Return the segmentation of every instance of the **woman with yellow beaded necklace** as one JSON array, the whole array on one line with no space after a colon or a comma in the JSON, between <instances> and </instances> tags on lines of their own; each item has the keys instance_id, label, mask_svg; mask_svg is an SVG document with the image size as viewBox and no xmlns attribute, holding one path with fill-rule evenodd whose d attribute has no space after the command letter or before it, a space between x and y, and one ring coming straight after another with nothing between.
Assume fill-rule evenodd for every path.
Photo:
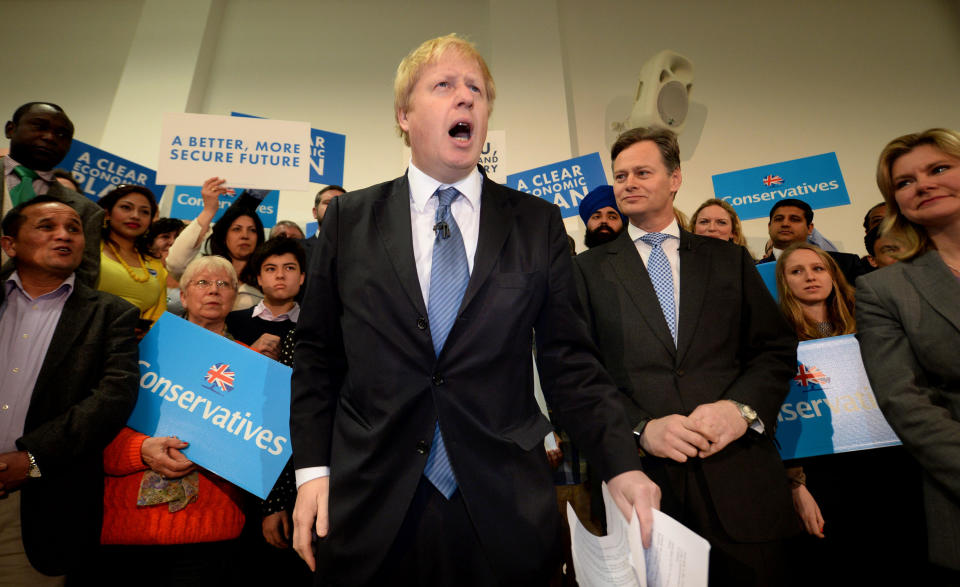
<instances>
[{"instance_id":1,"label":"woman with yellow beaded necklace","mask_svg":"<svg viewBox=\"0 0 960 587\"><path fill-rule=\"evenodd\" d=\"M144 332L166 311L166 271L161 260L150 255L145 236L157 212L156 200L151 191L145 187L132 185L121 185L100 199L98 203L105 209L104 225L101 242L101 265L98 289L114 294L136 305L141 311L141 328Z\"/></svg>"}]
</instances>

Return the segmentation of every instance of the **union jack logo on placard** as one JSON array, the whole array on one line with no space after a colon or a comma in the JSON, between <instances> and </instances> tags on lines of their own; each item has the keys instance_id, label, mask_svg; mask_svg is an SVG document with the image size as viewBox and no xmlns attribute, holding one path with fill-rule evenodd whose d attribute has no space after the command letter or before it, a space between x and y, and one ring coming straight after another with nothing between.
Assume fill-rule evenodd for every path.
<instances>
[{"instance_id":1,"label":"union jack logo on placard","mask_svg":"<svg viewBox=\"0 0 960 587\"><path fill-rule=\"evenodd\" d=\"M765 186L769 187L774 185L778 185L783 184L784 180L781 176L768 174L762 181Z\"/></svg>"},{"instance_id":2,"label":"union jack logo on placard","mask_svg":"<svg viewBox=\"0 0 960 587\"><path fill-rule=\"evenodd\" d=\"M232 391L234 386L235 372L230 369L230 365L226 363L216 363L206 372L205 381L209 384L203 387L218 393Z\"/></svg>"},{"instance_id":3,"label":"union jack logo on placard","mask_svg":"<svg viewBox=\"0 0 960 587\"><path fill-rule=\"evenodd\" d=\"M814 366L807 366L802 363L798 363L798 368L797 375L792 379L802 388L811 387L829 382L829 379L819 370Z\"/></svg>"}]
</instances>

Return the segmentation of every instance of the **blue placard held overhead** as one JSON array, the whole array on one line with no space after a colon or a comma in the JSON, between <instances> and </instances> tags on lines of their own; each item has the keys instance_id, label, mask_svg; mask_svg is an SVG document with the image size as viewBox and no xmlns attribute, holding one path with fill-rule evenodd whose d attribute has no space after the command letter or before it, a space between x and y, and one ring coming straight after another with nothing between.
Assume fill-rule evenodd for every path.
<instances>
[{"instance_id":1,"label":"blue placard held overhead","mask_svg":"<svg viewBox=\"0 0 960 587\"><path fill-rule=\"evenodd\" d=\"M775 201L787 198L796 198L806 202L814 209L845 205L850 201L836 155L832 152L819 155L737 171L712 175L715 197L724 200L733 206L741 220L767 218Z\"/></svg>"},{"instance_id":2,"label":"blue placard held overhead","mask_svg":"<svg viewBox=\"0 0 960 587\"><path fill-rule=\"evenodd\" d=\"M326 185L342 185L343 181L345 157L345 135L323 130L311 128L310 163L310 182ZM236 112L231 112L231 116L254 118L262 118L257 116Z\"/></svg>"},{"instance_id":3,"label":"blue placard held overhead","mask_svg":"<svg viewBox=\"0 0 960 587\"><path fill-rule=\"evenodd\" d=\"M170 216L190 221L197 217L203 208L200 186L174 186L173 199ZM271 228L276 224L279 199L279 191L273 190L266 195L256 210L265 228ZM235 195L221 195L219 199L219 209L212 221L217 222L237 196L242 192L242 188L237 188Z\"/></svg>"},{"instance_id":4,"label":"blue placard held overhead","mask_svg":"<svg viewBox=\"0 0 960 587\"><path fill-rule=\"evenodd\" d=\"M505 178L507 186L549 201L559 206L564 218L578 215L580 201L594 188L608 184L599 153L594 153L509 175Z\"/></svg>"},{"instance_id":5,"label":"blue placard held overhead","mask_svg":"<svg viewBox=\"0 0 960 587\"><path fill-rule=\"evenodd\" d=\"M790 383L790 391L781 407L777 420L776 436L783 460L869 449L901 444L880 411L863 366L859 345L853 334L800 342L797 355L797 373Z\"/></svg>"},{"instance_id":6,"label":"blue placard held overhead","mask_svg":"<svg viewBox=\"0 0 960 587\"><path fill-rule=\"evenodd\" d=\"M176 436L190 445L182 452L193 462L262 498L266 498L291 455L289 424L291 369L246 347L166 312L155 324L140 343L140 373L138 399L127 426L150 436Z\"/></svg>"},{"instance_id":7,"label":"blue placard held overhead","mask_svg":"<svg viewBox=\"0 0 960 587\"><path fill-rule=\"evenodd\" d=\"M158 201L162 197L164 187L156 185L156 171L75 139L74 138L69 151L59 167L70 171L81 187L82 193L95 202L118 185L123 184L141 185L151 190Z\"/></svg>"}]
</instances>

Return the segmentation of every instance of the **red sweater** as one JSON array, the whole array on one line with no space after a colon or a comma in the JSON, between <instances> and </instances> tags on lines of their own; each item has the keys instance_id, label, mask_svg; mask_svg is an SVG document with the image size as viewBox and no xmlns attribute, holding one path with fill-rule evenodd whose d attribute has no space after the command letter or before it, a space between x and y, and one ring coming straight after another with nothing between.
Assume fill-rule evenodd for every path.
<instances>
[{"instance_id":1,"label":"red sweater","mask_svg":"<svg viewBox=\"0 0 960 587\"><path fill-rule=\"evenodd\" d=\"M169 513L168 504L149 506L136 506L143 471L148 469L141 459L141 446L147 436L125 427L104 451L105 482L103 526L101 544L182 544L228 540L239 536L244 524L244 515L241 508L242 499L240 490L228 482L202 469L199 473L198 499L177 513Z\"/></svg>"}]
</instances>

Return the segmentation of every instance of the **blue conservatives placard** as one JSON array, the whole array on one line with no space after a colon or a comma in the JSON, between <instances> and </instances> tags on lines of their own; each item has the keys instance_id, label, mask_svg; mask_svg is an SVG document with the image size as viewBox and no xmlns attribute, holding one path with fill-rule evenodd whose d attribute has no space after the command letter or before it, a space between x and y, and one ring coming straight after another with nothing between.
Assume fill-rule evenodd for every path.
<instances>
[{"instance_id":1,"label":"blue conservatives placard","mask_svg":"<svg viewBox=\"0 0 960 587\"><path fill-rule=\"evenodd\" d=\"M326 185L342 185L343 181L345 157L345 135L323 130L311 128L310 161L310 182ZM262 118L257 116L236 112L231 112L231 116L254 118Z\"/></svg>"},{"instance_id":2,"label":"blue conservatives placard","mask_svg":"<svg viewBox=\"0 0 960 587\"><path fill-rule=\"evenodd\" d=\"M767 218L775 201L786 198L795 198L805 201L814 209L850 204L850 200L835 152L823 154L731 172L712 175L715 197L732 204L741 220Z\"/></svg>"},{"instance_id":3,"label":"blue conservatives placard","mask_svg":"<svg viewBox=\"0 0 960 587\"><path fill-rule=\"evenodd\" d=\"M881 413L869 384L861 358L859 345L854 334L799 342L797 373L790 383L790 392L781 407L777 420L776 437L780 445L781 458L788 459L869 449L901 444Z\"/></svg>"},{"instance_id":4,"label":"blue conservatives placard","mask_svg":"<svg viewBox=\"0 0 960 587\"><path fill-rule=\"evenodd\" d=\"M130 427L149 436L176 436L190 445L182 452L192 461L261 498L266 498L291 455L289 424L291 369L248 348L169 313L164 313L140 343L140 372L138 401L127 423Z\"/></svg>"},{"instance_id":5,"label":"blue conservatives placard","mask_svg":"<svg viewBox=\"0 0 960 587\"><path fill-rule=\"evenodd\" d=\"M779 298L776 283L775 270L776 266L776 262L767 262L756 265L756 268L762 279L765 285L775 301L779 303Z\"/></svg>"},{"instance_id":6,"label":"blue conservatives placard","mask_svg":"<svg viewBox=\"0 0 960 587\"><path fill-rule=\"evenodd\" d=\"M173 199L170 216L190 221L197 217L203 208L200 186L174 186ZM279 191L273 190L266 195L256 210L265 228L271 228L276 224L279 199ZM238 188L236 195L221 195L219 199L219 209L213 218L213 222L218 221L242 190Z\"/></svg>"},{"instance_id":7,"label":"blue conservatives placard","mask_svg":"<svg viewBox=\"0 0 960 587\"><path fill-rule=\"evenodd\" d=\"M84 195L96 202L104 195L120 184L134 184L144 186L151 190L158 200L163 196L163 186L156 185L156 172L153 170L78 140L74 139L66 156L59 166L71 172L80 185Z\"/></svg>"},{"instance_id":8,"label":"blue conservatives placard","mask_svg":"<svg viewBox=\"0 0 960 587\"><path fill-rule=\"evenodd\" d=\"M513 174L508 175L506 179L507 186L552 202L559 206L564 218L578 215L580 202L593 188L608 184L599 152Z\"/></svg>"}]
</instances>

